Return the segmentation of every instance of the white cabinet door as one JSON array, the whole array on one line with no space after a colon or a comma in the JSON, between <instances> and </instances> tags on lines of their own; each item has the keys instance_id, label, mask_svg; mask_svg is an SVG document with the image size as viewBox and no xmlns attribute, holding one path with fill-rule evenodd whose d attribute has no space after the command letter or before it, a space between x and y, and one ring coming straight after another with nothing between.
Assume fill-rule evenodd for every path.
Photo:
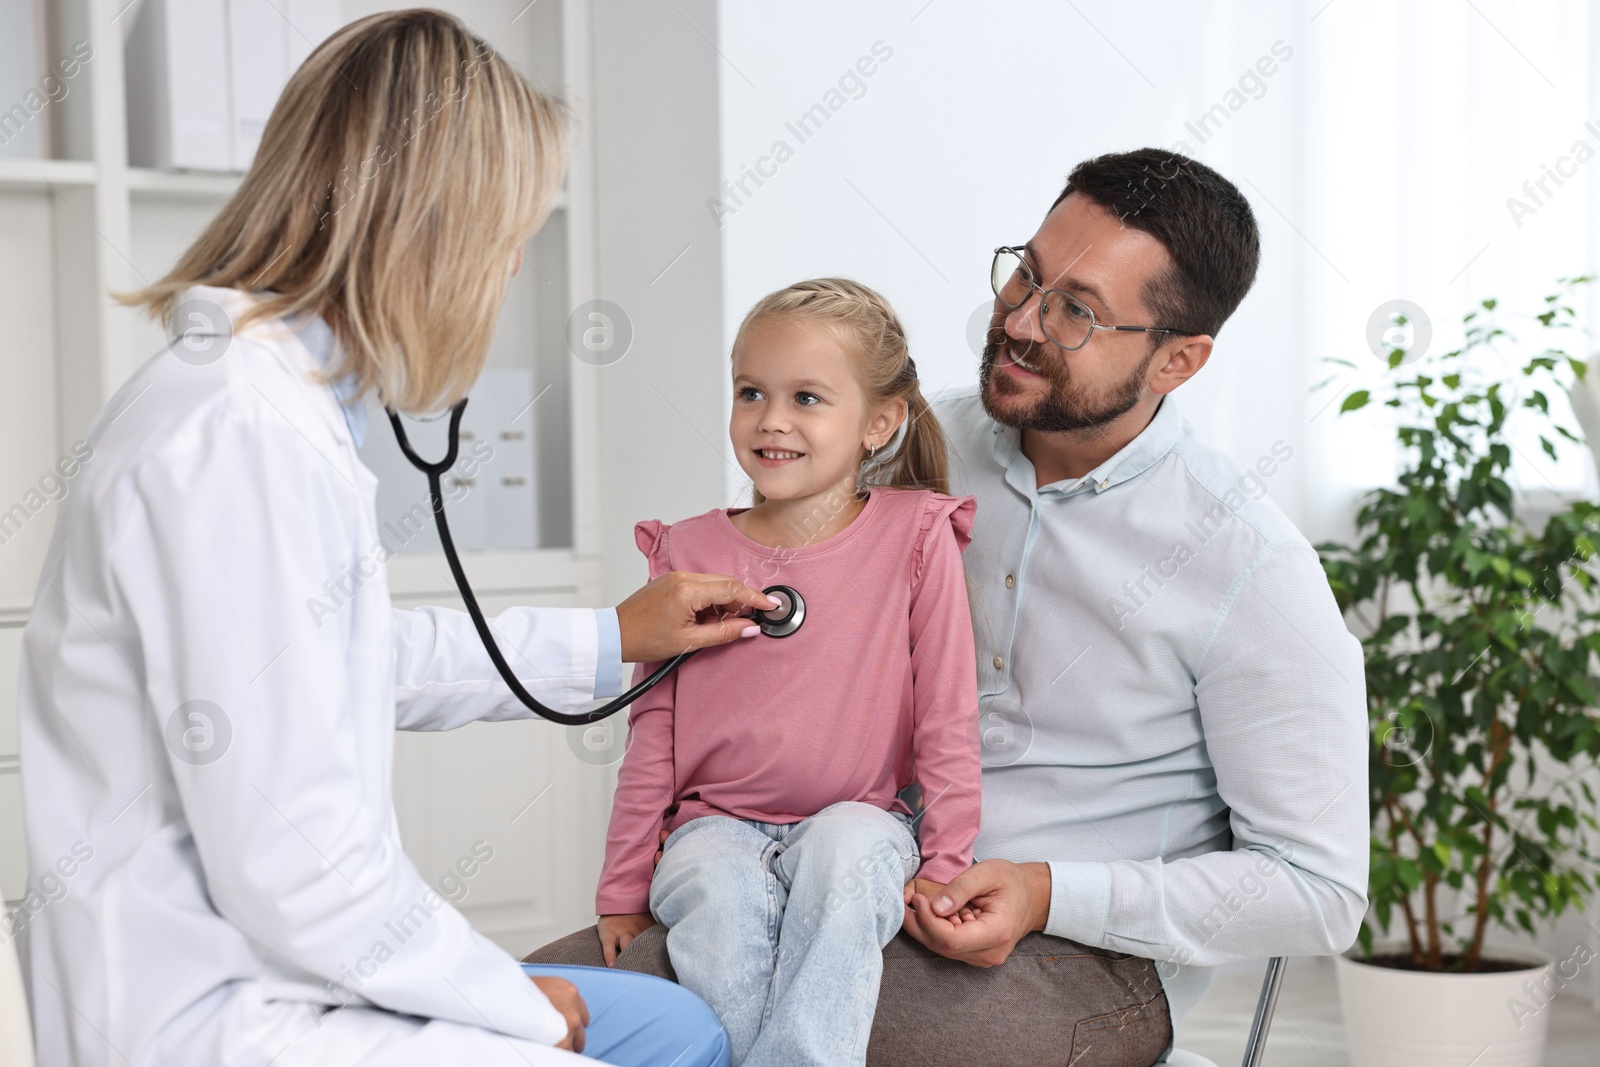
<instances>
[{"instance_id":1,"label":"white cabinet door","mask_svg":"<svg viewBox=\"0 0 1600 1067\"><path fill-rule=\"evenodd\" d=\"M450 733L399 733L395 773L396 809L405 848L426 880L463 911L476 928L520 958L535 948L593 922L593 898L603 846L615 765L622 757L622 743L604 744L605 730L623 731L625 720L596 732L538 720L473 724ZM580 606L578 594L559 597L484 597L483 608L490 615L518 603L546 606ZM413 606L412 601L396 598L397 607ZM446 603L435 596L426 603Z\"/></svg>"}]
</instances>

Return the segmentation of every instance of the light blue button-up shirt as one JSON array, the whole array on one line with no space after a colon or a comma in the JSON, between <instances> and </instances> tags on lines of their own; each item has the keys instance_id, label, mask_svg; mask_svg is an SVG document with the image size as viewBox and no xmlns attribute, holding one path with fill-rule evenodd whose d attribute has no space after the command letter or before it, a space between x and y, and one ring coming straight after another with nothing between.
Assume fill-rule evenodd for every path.
<instances>
[{"instance_id":1,"label":"light blue button-up shirt","mask_svg":"<svg viewBox=\"0 0 1600 1067\"><path fill-rule=\"evenodd\" d=\"M1087 475L1039 486L1018 432L990 420L971 387L934 404L950 441L953 492L977 497L977 517L965 562L973 592L984 769L983 815L977 857L1049 862L1053 890L1046 933L1158 961L1175 1029L1206 990L1215 964L1278 955L1336 953L1352 943L1364 910L1368 860L1367 725L1362 651L1344 625L1313 548L1266 494L1273 478L1297 453L1280 440L1246 471L1198 439L1168 396L1140 435Z\"/></svg>"},{"instance_id":2,"label":"light blue button-up shirt","mask_svg":"<svg viewBox=\"0 0 1600 1067\"><path fill-rule=\"evenodd\" d=\"M601 699L618 695L622 692L623 669L620 650L620 628L615 608L594 609L597 632L597 668L594 697ZM369 420L365 399L357 395L357 378L351 373L329 384L339 402L356 448L362 447ZM337 340L322 316L309 316L295 331L320 365L326 366Z\"/></svg>"}]
</instances>

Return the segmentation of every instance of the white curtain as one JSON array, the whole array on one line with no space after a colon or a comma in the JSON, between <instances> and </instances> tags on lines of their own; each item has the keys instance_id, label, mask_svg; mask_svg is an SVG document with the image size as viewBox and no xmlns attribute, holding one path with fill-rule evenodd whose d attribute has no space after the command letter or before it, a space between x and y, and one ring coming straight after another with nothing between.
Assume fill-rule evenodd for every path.
<instances>
[{"instance_id":1,"label":"white curtain","mask_svg":"<svg viewBox=\"0 0 1600 1067\"><path fill-rule=\"evenodd\" d=\"M1358 361L1359 371L1340 370L1340 381L1375 378L1378 364L1362 343L1369 316L1388 301L1402 298L1424 309L1432 327L1431 351L1446 351L1460 345L1463 315L1489 296L1511 312L1537 313L1559 277L1593 272L1597 262L1600 191L1600 106L1596 22L1592 6L1577 1L1523 4L1482 0L1398 4L1379 0L1335 0L1317 15L1308 48L1309 82L1303 112L1305 215L1303 230L1306 356L1337 354ZM1308 440L1323 487L1314 521L1328 522L1349 493L1390 479L1396 457L1382 410L1337 418L1333 409L1316 416L1331 391L1310 401ZM1595 491L1590 455L1571 447L1552 463L1530 432L1517 448L1512 480L1530 498ZM1578 294L1580 318L1592 328L1599 305L1591 288ZM1574 334L1569 351L1583 359L1592 353L1594 342ZM1495 365L1491 354L1473 357Z\"/></svg>"}]
</instances>

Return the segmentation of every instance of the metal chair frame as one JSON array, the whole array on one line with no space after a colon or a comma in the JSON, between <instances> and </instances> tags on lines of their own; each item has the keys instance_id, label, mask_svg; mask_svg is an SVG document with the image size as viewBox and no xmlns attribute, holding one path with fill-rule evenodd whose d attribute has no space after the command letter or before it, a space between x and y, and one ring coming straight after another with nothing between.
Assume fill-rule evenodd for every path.
<instances>
[{"instance_id":1,"label":"metal chair frame","mask_svg":"<svg viewBox=\"0 0 1600 1067\"><path fill-rule=\"evenodd\" d=\"M1275 1010L1286 964L1286 957L1273 957L1268 961L1242 1062L1242 1067L1260 1067L1263 1061L1268 1033Z\"/></svg>"}]
</instances>

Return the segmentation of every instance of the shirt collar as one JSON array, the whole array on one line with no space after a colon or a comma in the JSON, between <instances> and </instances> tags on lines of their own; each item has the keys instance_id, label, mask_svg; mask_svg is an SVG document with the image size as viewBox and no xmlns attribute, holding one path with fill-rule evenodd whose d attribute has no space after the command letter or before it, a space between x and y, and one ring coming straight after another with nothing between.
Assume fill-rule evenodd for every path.
<instances>
[{"instance_id":1,"label":"shirt collar","mask_svg":"<svg viewBox=\"0 0 1600 1067\"><path fill-rule=\"evenodd\" d=\"M361 448L368 425L368 412L365 402L357 395L358 377L353 372L329 384L340 405L355 445ZM298 337L321 366L326 366L337 345L337 339L321 315L312 315L296 323L295 328Z\"/></svg>"},{"instance_id":2,"label":"shirt collar","mask_svg":"<svg viewBox=\"0 0 1600 1067\"><path fill-rule=\"evenodd\" d=\"M1155 464L1172 450L1182 433L1183 421L1170 394L1163 398L1150 422L1133 440L1086 475L1037 486L1034 466L1020 450L1021 430L994 423L993 449L996 460L1006 471L1006 481L1029 498L1046 492L1064 496L1091 489L1099 493L1137 476Z\"/></svg>"}]
</instances>

